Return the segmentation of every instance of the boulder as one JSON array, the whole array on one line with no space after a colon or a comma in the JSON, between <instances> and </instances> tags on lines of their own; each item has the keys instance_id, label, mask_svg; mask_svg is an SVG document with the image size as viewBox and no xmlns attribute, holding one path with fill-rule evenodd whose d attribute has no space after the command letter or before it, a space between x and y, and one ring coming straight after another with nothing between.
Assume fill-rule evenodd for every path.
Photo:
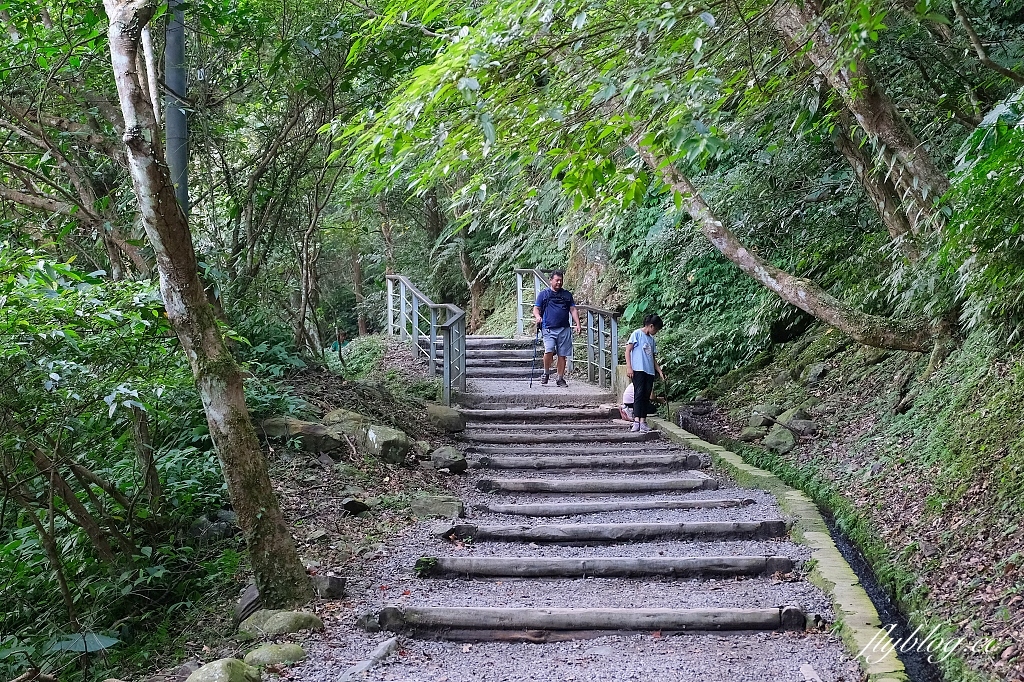
<instances>
[{"instance_id":1,"label":"boulder","mask_svg":"<svg viewBox=\"0 0 1024 682\"><path fill-rule=\"evenodd\" d=\"M240 622L244 620L261 608L261 601L259 592L256 584L251 584L246 588L234 610L234 618L236 622Z\"/></svg>"},{"instance_id":2,"label":"boulder","mask_svg":"<svg viewBox=\"0 0 1024 682\"><path fill-rule=\"evenodd\" d=\"M416 518L423 519L436 517L453 518L465 517L465 509L462 501L454 497L437 495L413 498L410 502L411 511Z\"/></svg>"},{"instance_id":3,"label":"boulder","mask_svg":"<svg viewBox=\"0 0 1024 682\"><path fill-rule=\"evenodd\" d=\"M294 438L298 440L303 450L310 452L317 452L330 450L340 447L344 444L344 440L339 429L329 427L319 423L303 421L289 416L268 418L260 424L267 437L276 438Z\"/></svg>"},{"instance_id":4,"label":"boulder","mask_svg":"<svg viewBox=\"0 0 1024 682\"><path fill-rule=\"evenodd\" d=\"M771 404L760 404L751 408L751 415L748 422L748 427L769 427L775 423L771 420L775 418L783 411L779 406Z\"/></svg>"},{"instance_id":5,"label":"boulder","mask_svg":"<svg viewBox=\"0 0 1024 682\"><path fill-rule=\"evenodd\" d=\"M318 575L311 578L314 590L321 599L339 599L345 596L346 579L344 577L327 575Z\"/></svg>"},{"instance_id":6,"label":"boulder","mask_svg":"<svg viewBox=\"0 0 1024 682\"><path fill-rule=\"evenodd\" d=\"M242 622L239 627L239 633L257 637L261 636L287 634L307 630L322 630L324 626L321 620L313 613L302 611L274 610L261 609L257 611Z\"/></svg>"},{"instance_id":7,"label":"boulder","mask_svg":"<svg viewBox=\"0 0 1024 682\"><path fill-rule=\"evenodd\" d=\"M369 506L359 499L352 497L343 498L341 505L345 512L354 516L369 510Z\"/></svg>"},{"instance_id":8,"label":"boulder","mask_svg":"<svg viewBox=\"0 0 1024 682\"><path fill-rule=\"evenodd\" d=\"M238 659L230 658L225 658L208 663L189 675L186 682L259 682L261 675L260 671Z\"/></svg>"},{"instance_id":9,"label":"boulder","mask_svg":"<svg viewBox=\"0 0 1024 682\"><path fill-rule=\"evenodd\" d=\"M265 644L248 653L244 657L244 663L253 666L285 665L301 661L306 658L306 652L301 646L291 643L282 644Z\"/></svg>"},{"instance_id":10,"label":"boulder","mask_svg":"<svg viewBox=\"0 0 1024 682\"><path fill-rule=\"evenodd\" d=\"M738 440L745 442L753 442L759 440L768 434L768 428L763 426L758 427L746 427L739 433Z\"/></svg>"},{"instance_id":11,"label":"boulder","mask_svg":"<svg viewBox=\"0 0 1024 682\"><path fill-rule=\"evenodd\" d=\"M377 425L369 425L363 434L362 443L364 452L386 463L395 464L402 464L412 448L412 441L406 434L399 430L393 428Z\"/></svg>"},{"instance_id":12,"label":"boulder","mask_svg":"<svg viewBox=\"0 0 1024 682\"><path fill-rule=\"evenodd\" d=\"M805 369L803 377L805 383L809 385L814 385L818 383L826 376L829 371L828 365L820 362L811 364Z\"/></svg>"},{"instance_id":13,"label":"boulder","mask_svg":"<svg viewBox=\"0 0 1024 682\"><path fill-rule=\"evenodd\" d=\"M814 421L807 419L793 419L788 422L788 426L797 431L802 435L812 436L817 434L817 427Z\"/></svg>"},{"instance_id":14,"label":"boulder","mask_svg":"<svg viewBox=\"0 0 1024 682\"><path fill-rule=\"evenodd\" d=\"M363 415L353 411L339 408L329 412L323 417L322 422L325 426L337 428L347 435L354 436L360 436L366 428L370 426L371 422L369 418Z\"/></svg>"},{"instance_id":15,"label":"boulder","mask_svg":"<svg viewBox=\"0 0 1024 682\"><path fill-rule=\"evenodd\" d=\"M196 519L190 526L186 534L188 538L195 541L199 544L222 541L235 535L238 529L235 524L219 521L212 521L207 516L203 516Z\"/></svg>"},{"instance_id":16,"label":"boulder","mask_svg":"<svg viewBox=\"0 0 1024 682\"><path fill-rule=\"evenodd\" d=\"M782 413L775 419L782 424L789 424L794 420L805 420L809 419L809 416L802 407L794 407Z\"/></svg>"},{"instance_id":17,"label":"boulder","mask_svg":"<svg viewBox=\"0 0 1024 682\"><path fill-rule=\"evenodd\" d=\"M796 443L796 437L790 429L776 425L769 433L762 442L763 446L780 454L784 454L792 450Z\"/></svg>"},{"instance_id":18,"label":"boulder","mask_svg":"<svg viewBox=\"0 0 1024 682\"><path fill-rule=\"evenodd\" d=\"M455 448L451 446L442 446L433 451L431 457L431 461L435 469L447 469L452 473L460 473L465 472L468 468L468 463L464 455Z\"/></svg>"},{"instance_id":19,"label":"boulder","mask_svg":"<svg viewBox=\"0 0 1024 682\"><path fill-rule=\"evenodd\" d=\"M466 420L463 414L459 410L446 406L433 403L426 404L426 410L428 422L437 429L451 433L464 431L466 427Z\"/></svg>"}]
</instances>

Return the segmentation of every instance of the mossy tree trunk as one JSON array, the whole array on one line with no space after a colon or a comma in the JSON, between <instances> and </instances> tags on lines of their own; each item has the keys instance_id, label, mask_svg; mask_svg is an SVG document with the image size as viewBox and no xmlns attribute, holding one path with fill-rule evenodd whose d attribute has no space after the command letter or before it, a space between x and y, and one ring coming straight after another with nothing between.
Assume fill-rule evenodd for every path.
<instances>
[{"instance_id":1,"label":"mossy tree trunk","mask_svg":"<svg viewBox=\"0 0 1024 682\"><path fill-rule=\"evenodd\" d=\"M913 324L865 313L845 303L810 281L790 274L771 264L749 250L711 209L687 177L666 159L647 148L639 147L639 154L651 170L662 178L663 182L681 196L689 214L713 246L748 275L787 302L801 309L865 345L900 350L924 352L931 349L934 342L932 326L924 323Z\"/></svg>"},{"instance_id":2,"label":"mossy tree trunk","mask_svg":"<svg viewBox=\"0 0 1024 682\"><path fill-rule=\"evenodd\" d=\"M103 0L110 23L108 31L114 76L125 123L124 138L133 185L146 233L155 254L165 308L191 366L204 407L212 440L217 451L233 506L245 536L257 585L266 607L292 606L309 601L313 592L272 489L264 457L246 406L241 374L222 337L199 277L195 251L185 216L175 196L175 190L159 144L159 131L151 103L140 83L137 65L142 31L158 6L149 0Z\"/></svg>"}]
</instances>

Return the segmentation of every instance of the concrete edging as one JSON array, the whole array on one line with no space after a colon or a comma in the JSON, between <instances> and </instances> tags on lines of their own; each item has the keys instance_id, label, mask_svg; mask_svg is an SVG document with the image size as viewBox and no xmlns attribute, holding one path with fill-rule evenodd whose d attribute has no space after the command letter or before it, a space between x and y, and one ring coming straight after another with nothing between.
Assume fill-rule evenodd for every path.
<instances>
[{"instance_id":1,"label":"concrete edging","mask_svg":"<svg viewBox=\"0 0 1024 682\"><path fill-rule=\"evenodd\" d=\"M889 633L881 628L881 618L853 570L839 552L816 505L806 494L789 486L775 475L745 462L738 454L707 442L660 418L650 418L650 422L669 439L690 448L710 455L714 465L728 472L741 486L766 490L775 496L782 510L793 519L792 535L794 540L811 548L814 564L808 578L828 594L836 614L838 631L848 649L867 673L869 682L908 682L903 663L893 654L871 664L860 653L868 647L891 651L893 646Z\"/></svg>"}]
</instances>

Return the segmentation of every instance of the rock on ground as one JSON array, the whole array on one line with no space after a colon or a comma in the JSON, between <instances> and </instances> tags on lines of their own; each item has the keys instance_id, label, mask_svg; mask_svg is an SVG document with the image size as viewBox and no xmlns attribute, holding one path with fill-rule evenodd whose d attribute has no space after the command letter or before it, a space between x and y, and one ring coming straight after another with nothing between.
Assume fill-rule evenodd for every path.
<instances>
[{"instance_id":1,"label":"rock on ground","mask_svg":"<svg viewBox=\"0 0 1024 682\"><path fill-rule=\"evenodd\" d=\"M411 510L414 516L420 519L435 517L455 518L465 516L465 508L463 502L457 498L449 496L425 496L412 499L410 503Z\"/></svg>"},{"instance_id":2,"label":"rock on ground","mask_svg":"<svg viewBox=\"0 0 1024 682\"><path fill-rule=\"evenodd\" d=\"M431 461L435 469L447 469L453 473L462 473L468 470L468 463L465 456L455 448L451 446L443 446L435 449L431 456Z\"/></svg>"},{"instance_id":3,"label":"rock on ground","mask_svg":"<svg viewBox=\"0 0 1024 682\"><path fill-rule=\"evenodd\" d=\"M428 403L426 407L427 417L428 421L437 429L451 433L464 431L466 427L466 420L463 414L459 410L439 404Z\"/></svg>"},{"instance_id":4,"label":"rock on ground","mask_svg":"<svg viewBox=\"0 0 1024 682\"><path fill-rule=\"evenodd\" d=\"M259 670L237 659L231 658L217 660L202 666L188 677L186 682L260 682L261 674Z\"/></svg>"},{"instance_id":5,"label":"rock on ground","mask_svg":"<svg viewBox=\"0 0 1024 682\"><path fill-rule=\"evenodd\" d=\"M321 620L313 613L301 611L275 610L261 609L242 622L238 629L240 633L258 637L260 636L286 634L307 630L322 630L324 626Z\"/></svg>"},{"instance_id":6,"label":"rock on ground","mask_svg":"<svg viewBox=\"0 0 1024 682\"><path fill-rule=\"evenodd\" d=\"M243 662L251 666L263 666L295 663L304 660L307 652L300 646L292 643L282 644L265 644L246 654Z\"/></svg>"}]
</instances>

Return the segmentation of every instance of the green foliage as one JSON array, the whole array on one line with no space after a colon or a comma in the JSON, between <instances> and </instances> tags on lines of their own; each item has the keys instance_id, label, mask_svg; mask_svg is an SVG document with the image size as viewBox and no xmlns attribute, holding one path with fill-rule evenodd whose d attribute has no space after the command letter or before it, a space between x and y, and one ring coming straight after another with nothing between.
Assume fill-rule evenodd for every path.
<instances>
[{"instance_id":1,"label":"green foliage","mask_svg":"<svg viewBox=\"0 0 1024 682\"><path fill-rule=\"evenodd\" d=\"M6 379L0 389L1 452L0 471L6 492L0 515L0 597L6 606L0 614L0 632L18 634L0 644L0 674L14 678L30 659L50 670L64 670L85 647L108 649L105 658L91 661L90 674L106 677L147 651L146 634L197 605L208 592L222 589L238 565L236 549L196 544L185 531L196 517L226 504L225 486L190 370L169 327L155 286L144 282L113 282L80 272L69 265L2 244L0 250L0 371ZM247 381L247 395L256 413L299 410L303 404L272 381L254 376ZM139 448L152 449L160 497L150 496ZM62 597L61 580L67 583L68 595Z\"/></svg>"},{"instance_id":2,"label":"green foliage","mask_svg":"<svg viewBox=\"0 0 1024 682\"><path fill-rule=\"evenodd\" d=\"M355 380L362 379L375 370L379 368L384 355L385 347L384 337L373 335L357 338L343 348L342 352L345 364L345 379Z\"/></svg>"}]
</instances>

